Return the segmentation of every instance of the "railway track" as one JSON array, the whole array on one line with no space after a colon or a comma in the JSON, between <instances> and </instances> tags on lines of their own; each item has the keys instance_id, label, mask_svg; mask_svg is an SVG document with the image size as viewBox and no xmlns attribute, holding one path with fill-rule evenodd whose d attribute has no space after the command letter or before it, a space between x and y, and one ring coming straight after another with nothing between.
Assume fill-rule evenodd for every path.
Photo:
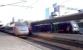
<instances>
[{"instance_id":1,"label":"railway track","mask_svg":"<svg viewBox=\"0 0 83 50\"><path fill-rule=\"evenodd\" d=\"M42 40L35 37L26 37L28 38L23 38L21 39L27 40L31 42L39 45L50 49L51 50L70 50L68 49L64 49L66 48L59 47L55 45L53 45L49 43L45 42Z\"/></svg>"},{"instance_id":2,"label":"railway track","mask_svg":"<svg viewBox=\"0 0 83 50\"><path fill-rule=\"evenodd\" d=\"M59 41L55 40L57 41L52 41L44 39L37 37L28 37L28 39L31 39L36 42L48 44L52 47L57 47L62 49L65 50L83 50L83 45L78 44L74 43L73 45L68 45L73 43L73 42L61 41ZM75 47L75 45L76 45L76 46ZM78 46L77 47L77 45L78 45ZM79 46L80 46L80 47L79 48ZM81 48L81 46L82 46L82 47ZM54 49L55 48L53 48L53 49Z\"/></svg>"}]
</instances>

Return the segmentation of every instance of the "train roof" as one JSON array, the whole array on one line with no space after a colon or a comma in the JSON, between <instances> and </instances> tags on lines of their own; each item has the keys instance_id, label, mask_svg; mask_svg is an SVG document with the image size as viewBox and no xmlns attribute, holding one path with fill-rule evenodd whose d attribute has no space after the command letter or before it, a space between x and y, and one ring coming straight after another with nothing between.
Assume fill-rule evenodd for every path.
<instances>
[{"instance_id":1,"label":"train roof","mask_svg":"<svg viewBox=\"0 0 83 50\"><path fill-rule=\"evenodd\" d=\"M76 20L83 19L83 13L76 13L74 14L68 15L57 17L53 19L48 19L40 21L32 22L32 24L39 24L43 23L56 22L60 22L65 21Z\"/></svg>"}]
</instances>

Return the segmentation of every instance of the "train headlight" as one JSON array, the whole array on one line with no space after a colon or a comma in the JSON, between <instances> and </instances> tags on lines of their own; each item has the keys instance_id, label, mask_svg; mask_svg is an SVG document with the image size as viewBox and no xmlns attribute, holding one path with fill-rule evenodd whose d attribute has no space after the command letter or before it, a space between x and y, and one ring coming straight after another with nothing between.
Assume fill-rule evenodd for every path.
<instances>
[{"instance_id":1,"label":"train headlight","mask_svg":"<svg viewBox=\"0 0 83 50\"><path fill-rule=\"evenodd\" d=\"M79 28L75 27L72 29L75 31L79 31Z\"/></svg>"}]
</instances>

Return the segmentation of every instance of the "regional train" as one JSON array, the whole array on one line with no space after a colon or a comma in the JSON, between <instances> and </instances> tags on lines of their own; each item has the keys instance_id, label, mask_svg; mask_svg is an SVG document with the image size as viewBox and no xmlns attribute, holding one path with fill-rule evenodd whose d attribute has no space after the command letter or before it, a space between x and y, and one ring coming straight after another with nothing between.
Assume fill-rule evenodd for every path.
<instances>
[{"instance_id":1,"label":"regional train","mask_svg":"<svg viewBox=\"0 0 83 50\"><path fill-rule=\"evenodd\" d=\"M31 31L30 26L25 23L21 22L16 22L14 23L9 26L5 26L3 29L3 31L8 33L11 34L18 36L26 36L31 35Z\"/></svg>"},{"instance_id":2,"label":"regional train","mask_svg":"<svg viewBox=\"0 0 83 50\"><path fill-rule=\"evenodd\" d=\"M32 32L47 32L60 33L67 33L65 34L70 33L72 34L72 33L76 34L80 34L78 33L83 34L83 13L75 13L77 14L68 15L60 17L53 19L49 19L41 21L33 22L32 23Z\"/></svg>"}]
</instances>

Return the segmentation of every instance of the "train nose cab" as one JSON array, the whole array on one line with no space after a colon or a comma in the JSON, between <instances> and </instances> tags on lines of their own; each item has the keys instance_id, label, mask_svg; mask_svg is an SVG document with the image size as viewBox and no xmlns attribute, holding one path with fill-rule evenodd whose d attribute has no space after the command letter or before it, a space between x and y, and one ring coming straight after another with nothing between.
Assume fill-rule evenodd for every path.
<instances>
[{"instance_id":1,"label":"train nose cab","mask_svg":"<svg viewBox=\"0 0 83 50\"><path fill-rule=\"evenodd\" d=\"M73 32L77 33L78 31L79 33L79 28L78 24L74 21L71 21L72 28Z\"/></svg>"},{"instance_id":2,"label":"train nose cab","mask_svg":"<svg viewBox=\"0 0 83 50\"><path fill-rule=\"evenodd\" d=\"M18 26L17 28L20 34L28 34L29 32L28 26Z\"/></svg>"},{"instance_id":3,"label":"train nose cab","mask_svg":"<svg viewBox=\"0 0 83 50\"><path fill-rule=\"evenodd\" d=\"M15 24L15 26L14 31L16 35L28 35L29 33L29 28L27 24L23 23L19 23Z\"/></svg>"}]
</instances>

